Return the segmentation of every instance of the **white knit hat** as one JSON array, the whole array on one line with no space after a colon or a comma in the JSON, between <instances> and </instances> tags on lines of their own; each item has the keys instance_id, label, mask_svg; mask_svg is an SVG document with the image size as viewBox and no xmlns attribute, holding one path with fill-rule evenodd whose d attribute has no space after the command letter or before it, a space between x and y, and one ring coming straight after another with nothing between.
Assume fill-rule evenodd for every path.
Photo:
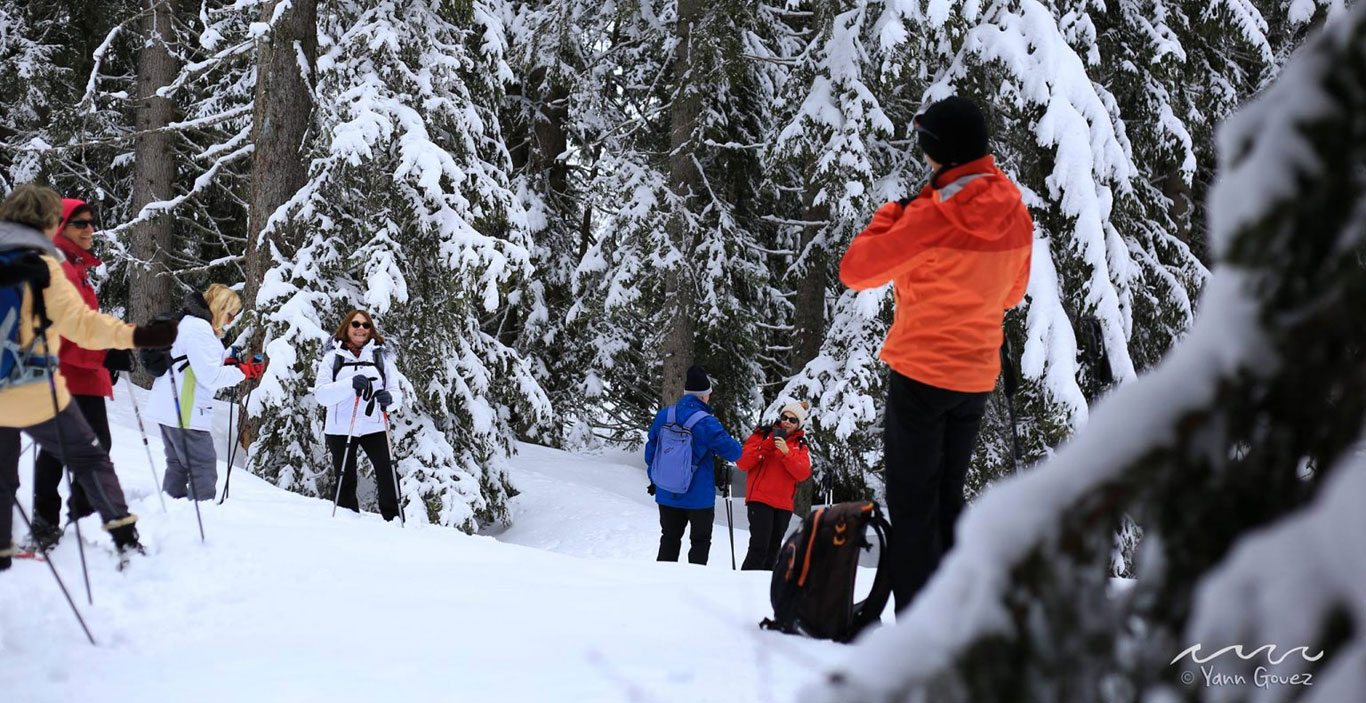
<instances>
[{"instance_id":1,"label":"white knit hat","mask_svg":"<svg viewBox=\"0 0 1366 703\"><path fill-rule=\"evenodd\" d=\"M804 426L806 422L810 405L807 401L790 403L782 408L782 413L789 413L799 420L799 426Z\"/></svg>"}]
</instances>

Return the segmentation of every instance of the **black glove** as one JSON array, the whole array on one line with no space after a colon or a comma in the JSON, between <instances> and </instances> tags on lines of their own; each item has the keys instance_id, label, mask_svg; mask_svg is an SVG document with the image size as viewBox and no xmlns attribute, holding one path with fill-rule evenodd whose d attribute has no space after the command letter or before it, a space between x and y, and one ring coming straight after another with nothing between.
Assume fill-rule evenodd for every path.
<instances>
[{"instance_id":1,"label":"black glove","mask_svg":"<svg viewBox=\"0 0 1366 703\"><path fill-rule=\"evenodd\" d=\"M133 334L134 345L138 348L162 349L171 347L177 338L178 330L178 321L170 320L158 320L135 328Z\"/></svg>"},{"instance_id":2,"label":"black glove","mask_svg":"<svg viewBox=\"0 0 1366 703\"><path fill-rule=\"evenodd\" d=\"M900 206L904 208L911 202L915 199L915 196L909 196L896 201Z\"/></svg>"},{"instance_id":3,"label":"black glove","mask_svg":"<svg viewBox=\"0 0 1366 703\"><path fill-rule=\"evenodd\" d=\"M4 265L0 265L0 287L9 287L30 282L39 288L46 288L50 282L50 273L46 263L37 253L21 256Z\"/></svg>"},{"instance_id":4,"label":"black glove","mask_svg":"<svg viewBox=\"0 0 1366 703\"><path fill-rule=\"evenodd\" d=\"M728 465L724 465L714 468L714 480L718 490L724 491L729 484L730 476L730 469Z\"/></svg>"},{"instance_id":5,"label":"black glove","mask_svg":"<svg viewBox=\"0 0 1366 703\"><path fill-rule=\"evenodd\" d=\"M651 482L647 487L647 493L652 496L656 494L656 486Z\"/></svg>"},{"instance_id":6,"label":"black glove","mask_svg":"<svg viewBox=\"0 0 1366 703\"><path fill-rule=\"evenodd\" d=\"M123 372L131 372L133 361L130 350L111 349L107 351L104 362L104 368L114 373Z\"/></svg>"},{"instance_id":7,"label":"black glove","mask_svg":"<svg viewBox=\"0 0 1366 703\"><path fill-rule=\"evenodd\" d=\"M386 410L393 402L392 394L386 390L380 390L374 394L374 400L379 403L382 409Z\"/></svg>"},{"instance_id":8,"label":"black glove","mask_svg":"<svg viewBox=\"0 0 1366 703\"><path fill-rule=\"evenodd\" d=\"M358 374L352 377L352 386L357 395L361 395L368 394L371 389L372 381L370 377L360 374Z\"/></svg>"}]
</instances>

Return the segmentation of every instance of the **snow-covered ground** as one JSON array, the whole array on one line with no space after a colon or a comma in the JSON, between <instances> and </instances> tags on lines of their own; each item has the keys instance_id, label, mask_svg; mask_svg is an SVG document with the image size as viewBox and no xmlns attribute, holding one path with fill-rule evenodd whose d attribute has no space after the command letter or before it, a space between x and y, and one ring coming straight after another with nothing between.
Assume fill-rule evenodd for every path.
<instances>
[{"instance_id":1,"label":"snow-covered ground","mask_svg":"<svg viewBox=\"0 0 1366 703\"><path fill-rule=\"evenodd\" d=\"M236 470L226 504L201 503L208 543L200 544L192 505L172 500L163 515L123 386L111 411L115 445L113 456L149 553L123 573L115 571L110 542L94 517L82 521L95 605L86 604L74 534L69 531L53 558L99 643L91 648L44 565L24 560L0 575L0 675L6 703L61 701L370 701L786 701L846 649L840 645L760 631L755 624L769 613L767 573L732 572L723 510L720 506L709 567L653 563L658 537L657 514L634 456L581 457L525 444L514 464L516 525L494 538L428 526L385 524L378 515L341 512L332 520L330 502L300 497ZM30 503L31 455L21 465L21 501ZM748 534L736 529L736 556L742 560ZM159 475L162 465L160 440L151 440Z\"/></svg>"}]
</instances>

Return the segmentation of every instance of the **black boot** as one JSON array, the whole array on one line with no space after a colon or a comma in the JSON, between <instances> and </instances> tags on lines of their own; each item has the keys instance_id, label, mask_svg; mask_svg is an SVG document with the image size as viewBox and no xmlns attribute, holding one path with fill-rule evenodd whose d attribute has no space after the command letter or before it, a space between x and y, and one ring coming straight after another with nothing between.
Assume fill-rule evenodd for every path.
<instances>
[{"instance_id":1,"label":"black boot","mask_svg":"<svg viewBox=\"0 0 1366 703\"><path fill-rule=\"evenodd\" d=\"M12 542L6 549L0 551L0 571L8 570L12 564L12 556L17 551Z\"/></svg>"},{"instance_id":2,"label":"black boot","mask_svg":"<svg viewBox=\"0 0 1366 703\"><path fill-rule=\"evenodd\" d=\"M122 571L127 565L133 555L146 555L145 548L140 544L138 534L134 525L136 519L136 515L130 515L126 518L110 522L106 526L115 543L119 557L118 569Z\"/></svg>"},{"instance_id":3,"label":"black boot","mask_svg":"<svg viewBox=\"0 0 1366 703\"><path fill-rule=\"evenodd\" d=\"M60 527L49 522L42 517L35 515L31 524L31 530L29 538L24 546L26 550L36 552L45 552L56 546L63 535L63 531Z\"/></svg>"}]
</instances>

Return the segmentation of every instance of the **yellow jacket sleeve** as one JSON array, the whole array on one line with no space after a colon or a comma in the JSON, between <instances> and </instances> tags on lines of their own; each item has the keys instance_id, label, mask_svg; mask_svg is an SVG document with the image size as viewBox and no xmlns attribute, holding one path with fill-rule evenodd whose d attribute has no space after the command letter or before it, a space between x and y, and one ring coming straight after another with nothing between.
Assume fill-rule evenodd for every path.
<instances>
[{"instance_id":1,"label":"yellow jacket sleeve","mask_svg":"<svg viewBox=\"0 0 1366 703\"><path fill-rule=\"evenodd\" d=\"M49 269L51 283L42 291L48 318L52 321L52 331L84 348L91 349L129 349L133 347L133 326L113 317L91 309L64 274L59 263L53 258L44 256Z\"/></svg>"}]
</instances>

